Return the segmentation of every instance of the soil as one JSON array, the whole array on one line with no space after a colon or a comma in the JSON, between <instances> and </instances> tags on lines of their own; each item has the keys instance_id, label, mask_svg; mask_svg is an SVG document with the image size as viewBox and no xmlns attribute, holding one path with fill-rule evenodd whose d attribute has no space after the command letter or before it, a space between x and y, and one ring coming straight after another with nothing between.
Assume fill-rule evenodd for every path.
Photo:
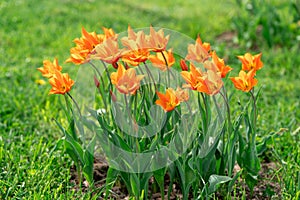
<instances>
[{"instance_id":1,"label":"soil","mask_svg":"<svg viewBox=\"0 0 300 200\"><path fill-rule=\"evenodd\" d=\"M241 199L237 197L242 197L244 192L246 199L258 200L273 199L280 199L281 195L281 190L280 186L278 182L274 177L274 171L278 170L276 163L272 162L268 162L264 161L261 165L261 170L259 174L259 179L257 184L254 188L252 195L246 184L242 180L237 180L235 189L232 193L232 199ZM107 163L104 158L96 158L94 165L94 174L95 188L98 189L105 186L105 181L106 173L109 167ZM117 183L112 189L112 191L110 195L111 199L129 199L128 193L124 185ZM180 191L180 185L175 183L172 187L173 187L172 192L170 198L171 200L176 199L182 199L182 195ZM152 177L149 182L149 186L148 199L158 200L162 199L160 193L152 193L152 187L154 180ZM71 167L71 182L76 185L75 189L78 190L78 179L75 167ZM170 182L169 176L167 174L165 177L165 194L167 194L168 189ZM88 185L86 181L84 181L82 187L83 192L86 192L88 189ZM216 194L217 199L224 199L221 194L217 193ZM240 170L238 164L234 167L236 171ZM103 199L103 196L98 198ZM167 196L164 197L167 199Z\"/></svg>"}]
</instances>

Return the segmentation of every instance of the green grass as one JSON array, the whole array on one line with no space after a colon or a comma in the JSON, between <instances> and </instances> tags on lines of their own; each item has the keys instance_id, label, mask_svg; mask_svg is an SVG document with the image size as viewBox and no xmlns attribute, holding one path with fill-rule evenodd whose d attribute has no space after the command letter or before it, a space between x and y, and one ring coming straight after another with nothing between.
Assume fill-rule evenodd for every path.
<instances>
[{"instance_id":1,"label":"green grass","mask_svg":"<svg viewBox=\"0 0 300 200\"><path fill-rule=\"evenodd\" d=\"M0 5L0 106L0 199L51 199L88 198L89 193L84 195L72 190L69 168L72 163L68 157L64 155L61 147L55 148L56 143L62 135L51 119L64 119L60 103L63 99L58 96L48 96L49 85L39 86L34 82L42 77L36 68L41 66L44 59L52 59L57 57L65 70L75 76L78 67L62 63L69 55L69 50L73 45L72 40L80 35L82 25L89 31L100 31L102 26L111 27L117 32L126 31L128 23L134 28L148 27L150 25L172 29L194 38L199 32L203 40L210 42L216 47L221 48L224 56L230 55L228 63L233 63L237 69L240 65L235 61L233 55L243 54L246 50L241 48L233 49L225 48L214 42L216 36L232 28L231 19L238 8L233 2L212 0L212 1L166 1L149 1L142 4L138 0L112 1L85 1L55 0L51 1L23 0L1 0ZM260 136L266 135L270 132L285 128L289 129L282 136L269 142L267 151L264 156L279 163L279 169L278 174L274 174L274 179L281 184L283 196L288 199L295 196L300 189L299 173L300 167L300 132L294 132L300 125L300 114L299 105L300 91L299 86L300 82L299 65L300 67L299 48L297 44L289 50L285 47L270 49L263 45L259 48L263 53L264 69L259 73L259 77L262 93L259 103L260 115L258 122L260 129Z\"/></svg>"}]
</instances>

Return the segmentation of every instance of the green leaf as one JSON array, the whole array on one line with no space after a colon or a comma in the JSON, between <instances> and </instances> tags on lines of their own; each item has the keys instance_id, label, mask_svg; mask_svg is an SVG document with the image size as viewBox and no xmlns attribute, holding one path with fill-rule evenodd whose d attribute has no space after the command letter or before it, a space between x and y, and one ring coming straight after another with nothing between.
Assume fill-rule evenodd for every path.
<instances>
[{"instance_id":1,"label":"green leaf","mask_svg":"<svg viewBox=\"0 0 300 200\"><path fill-rule=\"evenodd\" d=\"M106 178L106 182L105 187L106 185L105 199L107 199L109 194L115 183L118 177L119 173L119 171L113 168L109 167L107 173Z\"/></svg>"},{"instance_id":2,"label":"green leaf","mask_svg":"<svg viewBox=\"0 0 300 200\"><path fill-rule=\"evenodd\" d=\"M142 192L145 192L143 193L148 194L149 181L153 174L152 172L147 172L149 173L143 173L142 176L140 183L142 190L143 188Z\"/></svg>"},{"instance_id":3,"label":"green leaf","mask_svg":"<svg viewBox=\"0 0 300 200\"><path fill-rule=\"evenodd\" d=\"M123 181L125 185L127 190L128 190L128 192L130 195L131 196L135 195L134 194L132 190L131 182L130 177L131 174L127 172L124 172L120 171L119 173L121 177L121 178Z\"/></svg>"},{"instance_id":4,"label":"green leaf","mask_svg":"<svg viewBox=\"0 0 300 200\"><path fill-rule=\"evenodd\" d=\"M253 145L249 146L248 147L244 153L243 160L244 166L247 170L247 171L255 176L257 176L260 169L260 162L256 152L255 146L251 146Z\"/></svg>"},{"instance_id":5,"label":"green leaf","mask_svg":"<svg viewBox=\"0 0 300 200\"><path fill-rule=\"evenodd\" d=\"M241 169L241 170L237 172L230 182L229 182L227 191L228 191L229 194L231 192L236 180L239 178L243 171L243 169Z\"/></svg>"},{"instance_id":6,"label":"green leaf","mask_svg":"<svg viewBox=\"0 0 300 200\"><path fill-rule=\"evenodd\" d=\"M84 152L83 160L84 159L83 169L83 173L86 179L90 185L92 185L94 181L93 178L93 172L94 166L93 168L94 160L94 150L96 139L96 137L94 136L88 145L85 151Z\"/></svg>"},{"instance_id":7,"label":"green leaf","mask_svg":"<svg viewBox=\"0 0 300 200\"><path fill-rule=\"evenodd\" d=\"M139 179L137 175L138 174L132 173L130 175L130 183L133 194L133 196L136 196L138 198L140 195L140 184Z\"/></svg>"},{"instance_id":8,"label":"green leaf","mask_svg":"<svg viewBox=\"0 0 300 200\"><path fill-rule=\"evenodd\" d=\"M77 141L78 141L78 138L76 134L75 122L73 118L69 121L71 122L69 124L68 131L66 132L70 133L71 136Z\"/></svg>"},{"instance_id":9,"label":"green leaf","mask_svg":"<svg viewBox=\"0 0 300 200\"><path fill-rule=\"evenodd\" d=\"M187 164L185 168L186 182L186 186L185 191L186 195L184 196L188 197L189 189L193 183L196 179L196 177L194 172Z\"/></svg>"},{"instance_id":10,"label":"green leaf","mask_svg":"<svg viewBox=\"0 0 300 200\"><path fill-rule=\"evenodd\" d=\"M67 140L65 140L65 146L66 152L71 158L75 163L78 166L83 164L83 151L80 145L74 141L72 142L71 142Z\"/></svg>"},{"instance_id":11,"label":"green leaf","mask_svg":"<svg viewBox=\"0 0 300 200\"><path fill-rule=\"evenodd\" d=\"M210 154L214 153L218 145L220 138L221 135L224 134L225 129L223 128L217 129L217 121L216 119L212 125L211 124L205 135L204 141L203 142L201 146L200 152L199 154L200 158L204 158L208 156Z\"/></svg>"},{"instance_id":12,"label":"green leaf","mask_svg":"<svg viewBox=\"0 0 300 200\"><path fill-rule=\"evenodd\" d=\"M157 182L160 189L161 195L164 196L164 179L166 172L166 168L162 168L153 172L153 175L156 181Z\"/></svg>"},{"instance_id":13,"label":"green leaf","mask_svg":"<svg viewBox=\"0 0 300 200\"><path fill-rule=\"evenodd\" d=\"M257 181L257 176L255 175L250 174L252 173L248 173L247 172L246 177L245 179L246 183L250 189L251 193L253 192L254 187L257 183L258 179Z\"/></svg>"},{"instance_id":14,"label":"green leaf","mask_svg":"<svg viewBox=\"0 0 300 200\"><path fill-rule=\"evenodd\" d=\"M81 146L74 138L70 133L65 130L57 120L55 120L56 123L64 134L65 136L65 147L66 151L78 167L81 164L83 164L83 150Z\"/></svg>"},{"instance_id":15,"label":"green leaf","mask_svg":"<svg viewBox=\"0 0 300 200\"><path fill-rule=\"evenodd\" d=\"M215 192L216 190L217 192L218 187L222 184L232 180L233 179L227 176L222 176L213 174L213 175L210 176L208 182L209 182L208 193L211 194Z\"/></svg>"},{"instance_id":16,"label":"green leaf","mask_svg":"<svg viewBox=\"0 0 300 200\"><path fill-rule=\"evenodd\" d=\"M55 119L53 119L63 134L65 135L66 139L70 140L68 139L72 138L75 139L77 138L74 138L72 134L71 134L66 130L65 130L59 122Z\"/></svg>"}]
</instances>

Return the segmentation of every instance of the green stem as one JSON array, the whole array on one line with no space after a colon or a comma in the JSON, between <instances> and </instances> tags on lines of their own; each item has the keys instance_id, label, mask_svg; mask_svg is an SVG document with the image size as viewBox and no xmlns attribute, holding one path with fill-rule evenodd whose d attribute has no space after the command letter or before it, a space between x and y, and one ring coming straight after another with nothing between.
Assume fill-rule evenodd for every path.
<instances>
[{"instance_id":1,"label":"green stem","mask_svg":"<svg viewBox=\"0 0 300 200\"><path fill-rule=\"evenodd\" d=\"M231 154L230 156L231 148L230 146L228 149L228 146L234 145L230 139L231 139L232 127L231 119L230 108L226 91L223 85L223 90L224 94L223 95L221 91L220 94L223 98L225 102L226 106L227 114L228 127L227 132L227 141L225 141L225 132L222 137L223 143L223 148L222 152L223 156L222 158L225 160L223 160L223 164L222 173L224 169L225 171L226 164L230 164L226 162L228 162L228 158L232 156ZM229 175L231 175L231 169L229 169Z\"/></svg>"},{"instance_id":2,"label":"green stem","mask_svg":"<svg viewBox=\"0 0 300 200\"><path fill-rule=\"evenodd\" d=\"M76 101L71 95L69 92L65 93L69 96L75 105L79 113L80 117L82 117L80 109Z\"/></svg>"},{"instance_id":3,"label":"green stem","mask_svg":"<svg viewBox=\"0 0 300 200\"><path fill-rule=\"evenodd\" d=\"M253 119L253 133L252 140L253 144L255 143L256 127L257 116L256 109L257 111L256 103L256 99L254 93L254 87L251 91L250 89L250 94L253 101L253 109L254 115L252 121Z\"/></svg>"},{"instance_id":4,"label":"green stem","mask_svg":"<svg viewBox=\"0 0 300 200\"><path fill-rule=\"evenodd\" d=\"M132 129L133 129L135 128L131 126L132 124L132 118L128 102L127 97L126 93L125 95L124 93L124 98L126 107L126 111L128 115L128 119L126 121L127 124L129 124L129 127ZM135 143L136 142L131 139L130 140L130 146L134 146ZM131 130L127 130L126 128L126 131L131 131ZM129 138L132 138L130 137L129 135Z\"/></svg>"},{"instance_id":5,"label":"green stem","mask_svg":"<svg viewBox=\"0 0 300 200\"><path fill-rule=\"evenodd\" d=\"M154 78L152 75L152 74L148 67L146 63L144 61L144 65L148 74L150 78L153 82L155 88L155 92L157 90Z\"/></svg>"},{"instance_id":6,"label":"green stem","mask_svg":"<svg viewBox=\"0 0 300 200\"><path fill-rule=\"evenodd\" d=\"M168 83L167 83L169 87L170 85L170 72L168 63L166 58L162 50L161 53L163 57L167 68L168 78Z\"/></svg>"},{"instance_id":7,"label":"green stem","mask_svg":"<svg viewBox=\"0 0 300 200\"><path fill-rule=\"evenodd\" d=\"M111 87L108 89L111 89L112 85L109 73L108 69L104 61L101 60L102 63L105 69L108 79L110 83L109 87Z\"/></svg>"},{"instance_id":8,"label":"green stem","mask_svg":"<svg viewBox=\"0 0 300 200\"><path fill-rule=\"evenodd\" d=\"M205 96L201 91L201 95L204 103L205 109L206 121L206 125L208 129L209 120L208 122L208 107L205 97Z\"/></svg>"},{"instance_id":9,"label":"green stem","mask_svg":"<svg viewBox=\"0 0 300 200\"><path fill-rule=\"evenodd\" d=\"M69 98L65 95L63 95L66 103L67 109L68 112L66 112L67 114L68 120L72 119L71 118L69 114L71 110L72 113L72 111L70 105L70 104L67 98Z\"/></svg>"},{"instance_id":10,"label":"green stem","mask_svg":"<svg viewBox=\"0 0 300 200\"><path fill-rule=\"evenodd\" d=\"M103 86L104 84L104 80L103 82L102 76L100 72L96 66L91 62L89 62L89 63L97 73L100 78L101 78L102 82Z\"/></svg>"},{"instance_id":11,"label":"green stem","mask_svg":"<svg viewBox=\"0 0 300 200\"><path fill-rule=\"evenodd\" d=\"M223 95L221 91L220 93L224 100L226 105L227 114L228 118L228 126L229 126L228 128L229 134L232 130L231 117L230 110L230 106L229 106L227 94L225 89L223 85L223 90L224 94Z\"/></svg>"},{"instance_id":12,"label":"green stem","mask_svg":"<svg viewBox=\"0 0 300 200\"><path fill-rule=\"evenodd\" d=\"M105 92L104 84L105 86L103 78L100 72L96 66L91 62L88 63L95 69L95 70L100 78L102 84L100 89L100 87L98 87L99 94L101 95L103 102L106 112L108 112L107 107L108 109L107 105L105 97L104 99L104 94L103 94L104 91ZM102 93L102 91L101 88L103 88L103 92Z\"/></svg>"}]
</instances>

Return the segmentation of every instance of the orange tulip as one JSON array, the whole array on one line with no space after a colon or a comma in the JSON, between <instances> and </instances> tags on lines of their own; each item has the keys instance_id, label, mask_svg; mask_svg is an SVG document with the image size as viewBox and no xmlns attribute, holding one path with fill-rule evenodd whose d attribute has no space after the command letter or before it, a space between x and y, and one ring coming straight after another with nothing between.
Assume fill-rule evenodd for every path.
<instances>
[{"instance_id":1,"label":"orange tulip","mask_svg":"<svg viewBox=\"0 0 300 200\"><path fill-rule=\"evenodd\" d=\"M127 53L123 54L122 59L124 62L129 64L133 66L138 66L139 64L148 60L150 53L147 49L137 49L139 50L135 50L127 51Z\"/></svg>"},{"instance_id":2,"label":"orange tulip","mask_svg":"<svg viewBox=\"0 0 300 200\"><path fill-rule=\"evenodd\" d=\"M153 66L158 68L163 71L165 71L175 63L175 59L172 52L172 49L169 49L171 50L158 52L157 51L156 56L152 55L149 58L150 61L152 62Z\"/></svg>"},{"instance_id":3,"label":"orange tulip","mask_svg":"<svg viewBox=\"0 0 300 200\"><path fill-rule=\"evenodd\" d=\"M213 62L216 66L217 67L217 71L220 72L221 76L221 78L225 78L228 72L232 70L232 68L231 67L227 65L225 67L225 63L223 59L219 58L215 52L214 50L212 53L212 58Z\"/></svg>"},{"instance_id":4,"label":"orange tulip","mask_svg":"<svg viewBox=\"0 0 300 200\"><path fill-rule=\"evenodd\" d=\"M180 102L176 95L175 91L171 88L169 88L166 90L166 94L163 94L157 91L158 92L156 92L159 98L155 103L158 105L159 105L167 112L171 111L177 106L181 103Z\"/></svg>"},{"instance_id":5,"label":"orange tulip","mask_svg":"<svg viewBox=\"0 0 300 200\"><path fill-rule=\"evenodd\" d=\"M249 92L258 82L258 80L254 78L256 70L254 68L247 73L245 71L241 70L238 77L230 77L233 83L236 88L245 92Z\"/></svg>"},{"instance_id":6,"label":"orange tulip","mask_svg":"<svg viewBox=\"0 0 300 200\"><path fill-rule=\"evenodd\" d=\"M249 53L247 53L243 56L237 56L242 63L242 70L247 71L249 71L253 69L256 71L262 68L263 66L263 62L261 60L262 53L253 56Z\"/></svg>"},{"instance_id":7,"label":"orange tulip","mask_svg":"<svg viewBox=\"0 0 300 200\"><path fill-rule=\"evenodd\" d=\"M220 75L214 71L212 70L208 70L207 73L204 74L203 78L203 82L199 82L201 83L199 87L198 86L197 91L206 93L206 94L210 95L214 95L218 93L223 85L223 82Z\"/></svg>"},{"instance_id":8,"label":"orange tulip","mask_svg":"<svg viewBox=\"0 0 300 200\"><path fill-rule=\"evenodd\" d=\"M151 25L150 27L149 43L149 47L152 51L157 52L165 51L166 47L170 37L170 35L167 35L165 38L163 30L161 28L160 30L156 32L154 28Z\"/></svg>"},{"instance_id":9,"label":"orange tulip","mask_svg":"<svg viewBox=\"0 0 300 200\"><path fill-rule=\"evenodd\" d=\"M106 36L101 34L96 34L96 32L87 32L82 26L82 36L83 37L74 39L74 43L76 44L76 47L71 48L70 51L70 58L67 59L66 62L71 62L78 65L79 64L81 64L87 62L88 60L89 55L95 47L97 45L101 43L102 43ZM113 31L112 30L110 31L106 31L107 33L105 34L112 34ZM106 29L109 30L111 29Z\"/></svg>"},{"instance_id":10,"label":"orange tulip","mask_svg":"<svg viewBox=\"0 0 300 200\"><path fill-rule=\"evenodd\" d=\"M199 36L198 35L198 39L196 41L195 45L193 44L189 44L188 47L188 53L185 59L187 60L194 61L201 63L202 63L209 58L210 54L209 56L210 45L208 43L202 44L202 42Z\"/></svg>"},{"instance_id":11,"label":"orange tulip","mask_svg":"<svg viewBox=\"0 0 300 200\"><path fill-rule=\"evenodd\" d=\"M136 33L132 30L130 26L128 26L128 36L121 39L122 44L126 47L131 50L135 50L136 51L142 49L148 50L149 49L148 38L143 31L140 31Z\"/></svg>"},{"instance_id":12,"label":"orange tulip","mask_svg":"<svg viewBox=\"0 0 300 200\"><path fill-rule=\"evenodd\" d=\"M181 74L183 78L187 83L188 84L184 86L193 89L191 90L196 90L199 92L203 92L210 95L213 95L219 92L223 84L221 77L218 73L214 71L209 69L207 72L203 72L199 69L197 68L191 63L190 67L191 71L192 72L185 71L181 72Z\"/></svg>"},{"instance_id":13,"label":"orange tulip","mask_svg":"<svg viewBox=\"0 0 300 200\"><path fill-rule=\"evenodd\" d=\"M129 49L127 53L123 54L122 59L125 62L133 66L137 66L141 63L147 61L150 54L148 47L146 36L143 31L138 31L140 32L136 33L129 27L128 28L128 37L123 37L121 40L123 45Z\"/></svg>"},{"instance_id":14,"label":"orange tulip","mask_svg":"<svg viewBox=\"0 0 300 200\"><path fill-rule=\"evenodd\" d=\"M71 79L67 73L62 73L59 71L55 71L55 72L52 78L49 79L49 83L51 84L52 88L49 93L50 94L64 94L70 91L73 85L74 85L74 81Z\"/></svg>"},{"instance_id":15,"label":"orange tulip","mask_svg":"<svg viewBox=\"0 0 300 200\"><path fill-rule=\"evenodd\" d=\"M203 43L200 37L200 35L198 35L196 41L196 43L200 44L208 53L212 50L211 49L210 43L206 43L206 42Z\"/></svg>"},{"instance_id":16,"label":"orange tulip","mask_svg":"<svg viewBox=\"0 0 300 200\"><path fill-rule=\"evenodd\" d=\"M197 90L198 87L200 82L204 80L202 79L203 75L203 72L199 69L194 66L193 63L190 63L190 72L188 71L183 71L180 73L183 78L187 83L188 84L184 86L192 89L193 90Z\"/></svg>"},{"instance_id":17,"label":"orange tulip","mask_svg":"<svg viewBox=\"0 0 300 200\"><path fill-rule=\"evenodd\" d=\"M114 65L119 59L122 55L125 50L123 49L119 49L118 42L116 39L117 36L112 37L108 38L101 43L96 46L91 55L91 59L99 59L107 63L112 64Z\"/></svg>"},{"instance_id":18,"label":"orange tulip","mask_svg":"<svg viewBox=\"0 0 300 200\"><path fill-rule=\"evenodd\" d=\"M126 38L129 40L136 40L137 36L137 35L132 29L129 24L128 27L128 37L123 37Z\"/></svg>"},{"instance_id":19,"label":"orange tulip","mask_svg":"<svg viewBox=\"0 0 300 200\"><path fill-rule=\"evenodd\" d=\"M130 94L134 95L139 88L140 86L140 82L144 77L144 75L136 75L135 69L131 68L130 68L126 70L122 64L120 64L119 63L117 72L113 72L111 75L111 80L112 84L114 84L119 91L120 92L124 94Z\"/></svg>"},{"instance_id":20,"label":"orange tulip","mask_svg":"<svg viewBox=\"0 0 300 200\"><path fill-rule=\"evenodd\" d=\"M104 31L105 39L109 39L108 38L116 36L115 31L114 33L113 29L104 27L102 27L103 33Z\"/></svg>"},{"instance_id":21,"label":"orange tulip","mask_svg":"<svg viewBox=\"0 0 300 200\"><path fill-rule=\"evenodd\" d=\"M44 60L43 63L43 67L39 68L36 69L38 70L43 74L41 75L47 78L51 78L54 75L56 71L61 71L62 69L62 67L58 64L58 60L59 59L55 58L52 64L51 61L47 60Z\"/></svg>"}]
</instances>

